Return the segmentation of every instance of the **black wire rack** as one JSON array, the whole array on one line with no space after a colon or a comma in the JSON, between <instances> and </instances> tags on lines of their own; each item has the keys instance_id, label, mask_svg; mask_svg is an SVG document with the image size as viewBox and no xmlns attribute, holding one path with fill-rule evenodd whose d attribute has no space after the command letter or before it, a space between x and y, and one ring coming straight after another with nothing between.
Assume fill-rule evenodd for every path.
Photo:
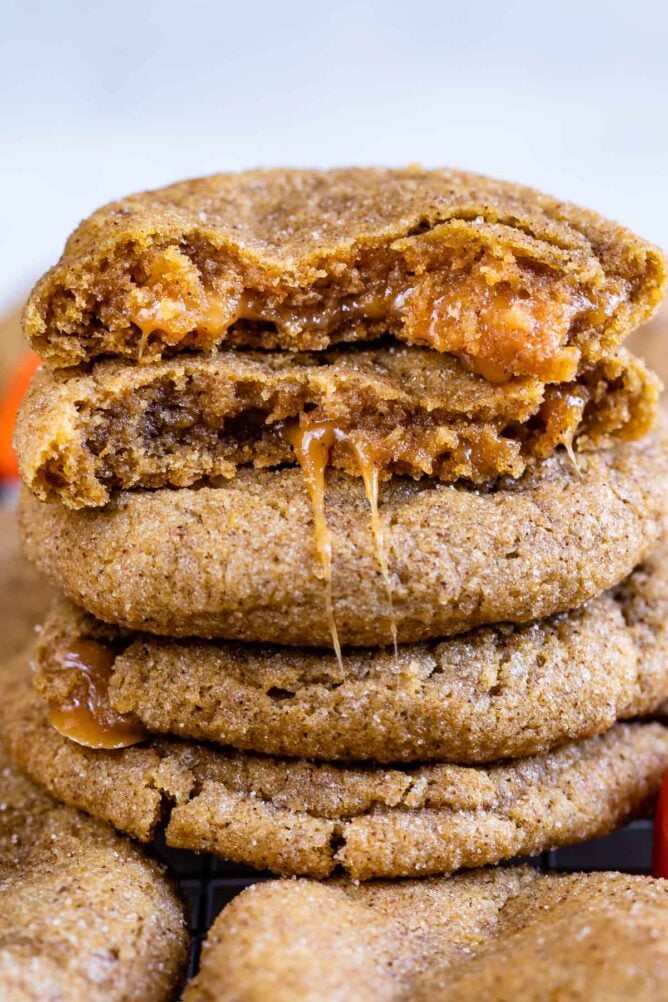
<instances>
[{"instance_id":1,"label":"black wire rack","mask_svg":"<svg viewBox=\"0 0 668 1002\"><path fill-rule=\"evenodd\" d=\"M271 878L272 874L259 872L243 866L223 862L211 856L171 849L158 842L154 850L176 876L187 905L192 936L192 948L189 976L195 973L198 967L201 945L210 926L226 904L246 887L259 881ZM545 871L560 872L615 870L636 874L647 874L651 873L652 826L650 821L640 820L604 838L558 850L547 851L527 861Z\"/></svg>"}]
</instances>

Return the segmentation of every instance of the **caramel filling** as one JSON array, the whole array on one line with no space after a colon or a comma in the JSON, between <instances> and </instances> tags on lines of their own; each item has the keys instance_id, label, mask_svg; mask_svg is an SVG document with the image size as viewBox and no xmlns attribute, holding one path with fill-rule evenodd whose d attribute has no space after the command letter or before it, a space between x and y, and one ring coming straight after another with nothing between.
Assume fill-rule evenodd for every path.
<instances>
[{"instance_id":1,"label":"caramel filling","mask_svg":"<svg viewBox=\"0 0 668 1002\"><path fill-rule=\"evenodd\" d=\"M286 422L282 427L282 433L293 449L304 476L312 507L316 547L326 585L326 609L334 649L341 665L341 650L333 610L331 573L332 563L332 541L325 510L325 474L331 450L335 443L345 444L354 458L363 480L367 499L371 510L371 523L376 557L387 593L392 640L396 653L397 647L397 632L388 562L378 505L379 472L383 464L376 450L360 436L356 436L327 420L312 422L303 419L301 423L294 421Z\"/></svg>"},{"instance_id":2,"label":"caramel filling","mask_svg":"<svg viewBox=\"0 0 668 1002\"><path fill-rule=\"evenodd\" d=\"M581 350L569 342L573 328L604 324L622 300L620 288L585 292L566 277L507 252L503 256L486 249L458 251L451 247L421 249L415 246L405 260L397 254L361 265L364 287L359 293L324 284L307 289L272 291L245 288L241 275L230 270L205 280L189 256L171 247L142 262L143 272L125 300L124 313L141 332L140 349L143 353L148 338L156 331L169 346L183 342L205 348L218 344L238 321L275 326L275 344L284 347L322 347L326 340L349 336L357 322L385 323L387 331L410 341L459 356L471 369L492 382L502 383L516 376L534 376L548 382L571 381L577 373Z\"/></svg>"},{"instance_id":3,"label":"caramel filling","mask_svg":"<svg viewBox=\"0 0 668 1002\"><path fill-rule=\"evenodd\" d=\"M370 444L359 437L349 436L347 443L354 457L364 482L365 491L371 513L371 524L377 561L381 571L388 601L391 634L395 655L398 656L398 644L396 618L394 612L393 596L383 530L378 507L379 472L381 465L379 454Z\"/></svg>"},{"instance_id":4,"label":"caramel filling","mask_svg":"<svg viewBox=\"0 0 668 1002\"><path fill-rule=\"evenodd\" d=\"M332 584L332 548L331 535L327 522L325 508L325 473L329 458L329 454L336 438L336 429L330 421L312 425L288 423L284 426L283 433L286 439L293 449L303 472L307 489L311 502L314 524L316 549L323 573L326 591L326 612L334 650L340 665L343 666L341 648L333 611Z\"/></svg>"},{"instance_id":5,"label":"caramel filling","mask_svg":"<svg viewBox=\"0 0 668 1002\"><path fill-rule=\"evenodd\" d=\"M115 749L128 747L146 739L146 730L132 714L118 714L109 706L108 692L115 656L107 646L96 641L81 638L58 650L46 669L45 675L66 675L67 694L61 702L51 703L49 713L51 724L62 735L79 744L96 749Z\"/></svg>"}]
</instances>

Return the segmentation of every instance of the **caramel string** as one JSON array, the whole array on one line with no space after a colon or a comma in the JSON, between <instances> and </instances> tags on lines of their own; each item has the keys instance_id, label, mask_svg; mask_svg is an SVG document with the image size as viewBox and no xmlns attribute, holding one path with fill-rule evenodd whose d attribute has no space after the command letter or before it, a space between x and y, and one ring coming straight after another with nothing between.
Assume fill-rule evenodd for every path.
<instances>
[{"instance_id":1,"label":"caramel string","mask_svg":"<svg viewBox=\"0 0 668 1002\"><path fill-rule=\"evenodd\" d=\"M331 533L327 522L325 508L325 472L331 448L335 440L335 428L328 422L303 426L291 423L286 424L283 429L284 436L293 449L303 473L311 504L314 522L316 548L324 576L326 612L334 649L339 665L343 670L343 662L340 643L334 615L332 591L332 550Z\"/></svg>"},{"instance_id":2,"label":"caramel string","mask_svg":"<svg viewBox=\"0 0 668 1002\"><path fill-rule=\"evenodd\" d=\"M325 421L301 424L294 422L285 423L282 433L292 447L303 472L313 511L316 545L326 584L326 597L327 613L335 652L342 665L338 634L334 618L331 577L332 553L331 534L326 520L325 503L325 473L331 450L335 442L345 443L351 451L363 480L367 500L370 506L375 555L380 569L388 601L391 634L395 655L398 656L398 642L391 583L383 530L380 518L378 501L379 485L379 468L372 447L361 437L355 437L338 428L330 421Z\"/></svg>"},{"instance_id":3,"label":"caramel string","mask_svg":"<svg viewBox=\"0 0 668 1002\"><path fill-rule=\"evenodd\" d=\"M378 503L379 487L379 468L372 447L362 439L349 437L348 444L354 456L363 479L365 491L371 514L371 524L374 541L375 554L381 573L387 597L390 622L390 626L395 658L398 658L398 643L396 619L394 611L393 597L384 534L381 522Z\"/></svg>"}]
</instances>

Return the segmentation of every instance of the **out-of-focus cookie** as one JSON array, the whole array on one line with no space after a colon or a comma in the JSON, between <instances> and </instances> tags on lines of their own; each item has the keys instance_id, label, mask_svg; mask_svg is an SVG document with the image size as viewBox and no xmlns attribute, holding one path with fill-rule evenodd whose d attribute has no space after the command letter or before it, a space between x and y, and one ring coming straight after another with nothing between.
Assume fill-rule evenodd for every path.
<instances>
[{"instance_id":1,"label":"out-of-focus cookie","mask_svg":"<svg viewBox=\"0 0 668 1002\"><path fill-rule=\"evenodd\" d=\"M23 554L20 544L15 512L9 508L0 508L0 660L5 661L24 648L34 636L35 628L42 623L45 615L56 593L43 577L39 575Z\"/></svg>"},{"instance_id":2,"label":"out-of-focus cookie","mask_svg":"<svg viewBox=\"0 0 668 1002\"><path fill-rule=\"evenodd\" d=\"M426 875L482 865L602 835L644 811L656 793L668 764L668 730L659 723L618 724L602 736L564 745L555 751L499 765L481 766L427 765L400 768L316 764L303 760L272 758L164 737L119 750L97 751L64 738L49 724L46 707L37 695L25 670L18 671L0 707L0 739L14 760L53 795L104 819L141 840L149 840L164 823L167 843L282 873L325 877L339 866L355 878Z\"/></svg>"},{"instance_id":3,"label":"out-of-focus cookie","mask_svg":"<svg viewBox=\"0 0 668 1002\"><path fill-rule=\"evenodd\" d=\"M613 873L544 875L525 867L485 870L448 878L356 884L349 882L273 881L255 885L236 897L217 918L204 945L200 972L186 989L183 1002L249 1002L269 998L278 1002L333 1002L350 997L359 1002L481 1002L545 1002L548 998L564 1002L651 1002L664 997L668 971L668 881Z\"/></svg>"},{"instance_id":4,"label":"out-of-focus cookie","mask_svg":"<svg viewBox=\"0 0 668 1002\"><path fill-rule=\"evenodd\" d=\"M40 1002L65 999L69 1002L159 1002L172 999L183 977L189 942L181 899L161 866L146 857L142 850L101 822L56 802L35 786L0 751L0 996L9 1002Z\"/></svg>"},{"instance_id":5,"label":"out-of-focus cookie","mask_svg":"<svg viewBox=\"0 0 668 1002\"><path fill-rule=\"evenodd\" d=\"M106 689L95 687L97 717L111 727L121 724L120 742L133 722L146 732L172 734L263 753L337 761L349 760L478 762L536 754L568 740L599 734L619 720L648 715L668 696L668 562L665 544L620 585L577 610L524 626L495 625L443 641L379 649L348 649L340 665L332 652L195 640L175 640L126 633L104 624L63 600L48 616L37 642L35 683L55 719L90 701L90 671L103 671Z\"/></svg>"}]
</instances>

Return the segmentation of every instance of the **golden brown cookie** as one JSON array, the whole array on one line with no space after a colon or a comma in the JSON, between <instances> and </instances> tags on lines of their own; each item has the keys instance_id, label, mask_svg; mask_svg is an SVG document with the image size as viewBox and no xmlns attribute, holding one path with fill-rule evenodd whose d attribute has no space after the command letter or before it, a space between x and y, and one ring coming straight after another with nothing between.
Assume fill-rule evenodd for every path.
<instances>
[{"instance_id":1,"label":"golden brown cookie","mask_svg":"<svg viewBox=\"0 0 668 1002\"><path fill-rule=\"evenodd\" d=\"M537 378L519 377L502 387L488 382L451 356L415 347L395 347L302 354L221 351L211 356L182 356L133 368L118 359L96 363L88 373L43 370L34 379L18 421L16 437L22 480L42 500L56 499L73 508L106 504L115 488L188 486L205 478L234 476L239 466L272 467L297 461L288 433L294 424L331 433L328 463L356 476L372 473L385 479L391 474L430 475L447 482L463 478L482 483L503 475L520 476L534 461L547 457L561 444L587 451L642 437L651 429L657 409L658 383L639 361L623 351L590 369L574 382L547 387Z\"/></svg>"},{"instance_id":2,"label":"golden brown cookie","mask_svg":"<svg viewBox=\"0 0 668 1002\"><path fill-rule=\"evenodd\" d=\"M356 884L348 881L281 880L256 884L234 899L218 917L204 945L200 972L186 989L183 1002L249 1002L266 998L281 1002L332 1002L351 997L357 1002L482 1002L584 1002L651 1002L664 997L668 975L668 881L614 873L543 875L526 867L489 869L448 878Z\"/></svg>"},{"instance_id":3,"label":"golden brown cookie","mask_svg":"<svg viewBox=\"0 0 668 1002\"><path fill-rule=\"evenodd\" d=\"M0 752L0 996L8 1002L36 1002L65 999L69 1002L158 1002L172 999L184 975L189 943L182 903L165 871L128 840L116 834L109 826L56 802L29 781Z\"/></svg>"},{"instance_id":4,"label":"golden brown cookie","mask_svg":"<svg viewBox=\"0 0 668 1002\"><path fill-rule=\"evenodd\" d=\"M478 762L536 754L563 742L603 732L617 721L650 714L668 694L668 563L665 546L618 587L572 612L524 626L492 626L441 642L401 646L396 657L391 648L348 650L341 666L332 652L192 640L177 641L123 633L63 602L49 615L37 642L35 684L66 732L86 740L78 707L96 697L93 723L121 727L121 743L129 720L135 724L129 738L147 732L172 734L263 753L329 760L424 761ZM102 669L106 694L89 680L97 665Z\"/></svg>"},{"instance_id":5,"label":"golden brown cookie","mask_svg":"<svg viewBox=\"0 0 668 1002\"><path fill-rule=\"evenodd\" d=\"M213 853L222 858L281 873L325 877L340 867L355 878L426 875L477 866L601 836L647 809L668 766L668 729L658 723L617 724L603 736L567 744L555 751L502 765L480 766L428 765L408 767L317 765L303 760L279 759L164 738L120 750L96 751L63 738L48 722L46 710L25 671L16 677L0 707L0 739L15 762L52 794L103 819L141 840L149 840L163 824L168 845Z\"/></svg>"},{"instance_id":6,"label":"golden brown cookie","mask_svg":"<svg viewBox=\"0 0 668 1002\"><path fill-rule=\"evenodd\" d=\"M550 381L572 378L581 363L596 361L652 312L666 284L665 260L657 249L598 215L527 188L459 171L412 169L271 170L215 175L136 195L105 206L81 224L68 241L60 262L37 284L24 315L26 333L40 355L51 365L66 366L109 353L144 360L175 349L208 349L223 342L295 349L322 348L335 341L365 339L385 333L459 355L481 374L500 381L514 374L532 374Z\"/></svg>"},{"instance_id":7,"label":"golden brown cookie","mask_svg":"<svg viewBox=\"0 0 668 1002\"><path fill-rule=\"evenodd\" d=\"M15 511L9 508L0 508L0 660L5 661L24 648L34 636L36 627L41 623L55 595L54 591L29 563L21 550Z\"/></svg>"},{"instance_id":8,"label":"golden brown cookie","mask_svg":"<svg viewBox=\"0 0 668 1002\"><path fill-rule=\"evenodd\" d=\"M502 481L489 491L396 477L380 488L380 519L389 576L384 578L363 487L357 480L333 470L326 483L326 515L332 542L332 603L335 622L343 644L376 646L390 643L392 623L386 585L389 581L398 638L405 642L455 634L486 623L531 620L574 608L621 581L650 553L662 535L668 503L668 454L664 430L641 441L579 456L577 472L563 453L539 464L518 481ZM300 469L274 471L241 470L235 479L214 488L121 492L104 509L76 511L38 501L26 492L22 498L21 520L28 556L77 604L104 621L167 636L219 637L261 642L329 646L331 633L327 615L327 585L316 548L311 506Z\"/></svg>"}]
</instances>

